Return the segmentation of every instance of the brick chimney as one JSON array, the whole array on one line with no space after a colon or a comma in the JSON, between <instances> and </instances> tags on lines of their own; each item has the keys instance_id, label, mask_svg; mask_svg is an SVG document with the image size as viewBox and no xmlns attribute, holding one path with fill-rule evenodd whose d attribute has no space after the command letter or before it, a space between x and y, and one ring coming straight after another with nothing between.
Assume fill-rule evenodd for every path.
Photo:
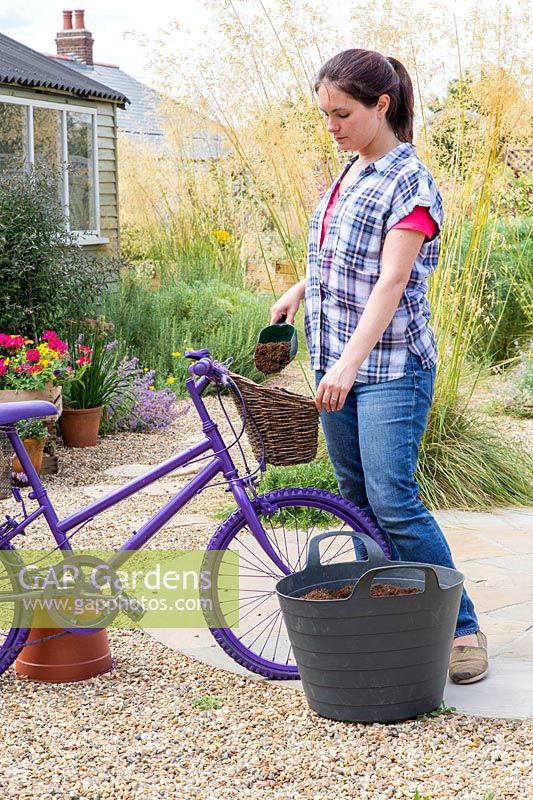
<instances>
[{"instance_id":1,"label":"brick chimney","mask_svg":"<svg viewBox=\"0 0 533 800\"><path fill-rule=\"evenodd\" d=\"M68 10L63 12L63 30L57 33L56 40L57 50L57 54L61 56L74 57L91 66L93 65L93 45L94 41L91 33L85 29L84 10ZM74 12L75 21L74 28L72 17Z\"/></svg>"}]
</instances>

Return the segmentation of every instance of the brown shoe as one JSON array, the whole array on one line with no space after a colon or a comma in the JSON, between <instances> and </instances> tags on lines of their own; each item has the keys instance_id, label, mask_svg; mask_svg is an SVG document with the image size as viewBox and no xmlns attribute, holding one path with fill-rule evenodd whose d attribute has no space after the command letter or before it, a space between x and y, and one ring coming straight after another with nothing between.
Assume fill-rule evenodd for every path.
<instances>
[{"instance_id":1,"label":"brown shoe","mask_svg":"<svg viewBox=\"0 0 533 800\"><path fill-rule=\"evenodd\" d=\"M487 639L481 631L477 631L476 635L479 647L467 646L454 646L451 651L449 667L449 677L454 683L461 684L468 684L476 682L485 677L488 671Z\"/></svg>"}]
</instances>

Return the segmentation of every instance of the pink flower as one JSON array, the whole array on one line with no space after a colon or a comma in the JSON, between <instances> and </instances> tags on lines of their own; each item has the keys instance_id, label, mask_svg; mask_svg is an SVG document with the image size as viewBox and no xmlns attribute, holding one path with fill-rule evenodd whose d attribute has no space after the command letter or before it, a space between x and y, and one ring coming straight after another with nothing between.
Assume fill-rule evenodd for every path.
<instances>
[{"instance_id":1,"label":"pink flower","mask_svg":"<svg viewBox=\"0 0 533 800\"><path fill-rule=\"evenodd\" d=\"M51 349L59 353L59 355L63 355L67 350L67 344L59 338L56 332L52 330L44 330L41 338L46 341L47 341Z\"/></svg>"},{"instance_id":2,"label":"pink flower","mask_svg":"<svg viewBox=\"0 0 533 800\"><path fill-rule=\"evenodd\" d=\"M4 375L7 371L8 368L6 364L5 363L4 359L0 359L0 377Z\"/></svg>"},{"instance_id":3,"label":"pink flower","mask_svg":"<svg viewBox=\"0 0 533 800\"><path fill-rule=\"evenodd\" d=\"M36 374L42 372L42 368L41 365L37 364L32 364L34 365L30 366L29 371L32 374Z\"/></svg>"},{"instance_id":4,"label":"pink flower","mask_svg":"<svg viewBox=\"0 0 533 800\"><path fill-rule=\"evenodd\" d=\"M82 356L81 356L77 361L76 363L81 366L82 365L91 363L90 362L90 358L89 358Z\"/></svg>"},{"instance_id":5,"label":"pink flower","mask_svg":"<svg viewBox=\"0 0 533 800\"><path fill-rule=\"evenodd\" d=\"M0 346L10 349L17 349L22 348L25 344L25 338L19 335L0 334Z\"/></svg>"},{"instance_id":6,"label":"pink flower","mask_svg":"<svg viewBox=\"0 0 533 800\"><path fill-rule=\"evenodd\" d=\"M38 362L40 359L40 354L38 350L36 349L29 349L26 353L26 360L29 362Z\"/></svg>"}]
</instances>

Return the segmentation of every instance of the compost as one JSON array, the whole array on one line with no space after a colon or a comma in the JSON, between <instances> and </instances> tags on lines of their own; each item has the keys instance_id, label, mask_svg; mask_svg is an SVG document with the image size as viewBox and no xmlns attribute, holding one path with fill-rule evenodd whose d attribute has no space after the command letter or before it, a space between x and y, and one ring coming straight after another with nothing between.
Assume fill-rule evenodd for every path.
<instances>
[{"instance_id":1,"label":"compost","mask_svg":"<svg viewBox=\"0 0 533 800\"><path fill-rule=\"evenodd\" d=\"M312 600L329 600L344 599L350 596L353 590L355 584L348 584L334 590L330 590L326 588L320 588L314 589L302 596L301 599ZM418 593L423 590L413 587L401 587L389 584L376 584L371 586L370 591L371 596L376 597L395 596Z\"/></svg>"},{"instance_id":2,"label":"compost","mask_svg":"<svg viewBox=\"0 0 533 800\"><path fill-rule=\"evenodd\" d=\"M269 374L278 373L288 365L291 359L291 342L270 342L268 343L258 343L256 346L254 361L258 370L264 374Z\"/></svg>"}]
</instances>

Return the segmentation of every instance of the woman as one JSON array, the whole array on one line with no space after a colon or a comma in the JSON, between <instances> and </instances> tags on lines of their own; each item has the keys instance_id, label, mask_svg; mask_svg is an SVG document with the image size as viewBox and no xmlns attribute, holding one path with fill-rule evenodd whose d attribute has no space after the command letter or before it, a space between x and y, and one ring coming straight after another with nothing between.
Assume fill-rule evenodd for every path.
<instances>
[{"instance_id":1,"label":"woman","mask_svg":"<svg viewBox=\"0 0 533 800\"><path fill-rule=\"evenodd\" d=\"M307 277L285 293L271 308L272 324L284 314L291 323L304 296L306 336L317 383L315 402L320 413L328 449L341 494L368 513L387 537L394 559L454 566L450 549L439 526L419 498L414 476L420 444L432 399L437 355L426 295L427 277L437 266L439 233L443 219L441 198L433 178L413 149L413 87L408 73L398 61L371 51L352 49L337 54L321 68L314 88L329 131L342 150L356 152L322 199L313 216L310 228ZM471 599L463 592L450 663L450 678L457 683L471 683L480 680L488 671L486 640L479 627Z\"/></svg>"}]
</instances>

